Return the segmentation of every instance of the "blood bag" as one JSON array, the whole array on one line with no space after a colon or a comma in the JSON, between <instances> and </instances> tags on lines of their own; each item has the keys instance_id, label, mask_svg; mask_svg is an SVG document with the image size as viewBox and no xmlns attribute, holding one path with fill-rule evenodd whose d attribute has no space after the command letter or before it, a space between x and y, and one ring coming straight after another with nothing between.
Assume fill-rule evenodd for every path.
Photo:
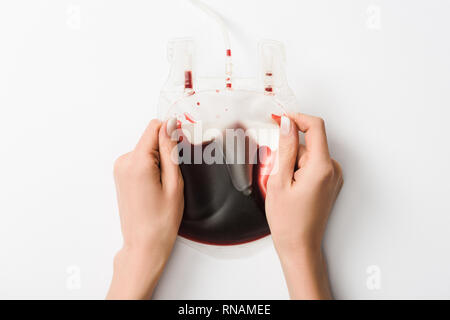
<instances>
[{"instance_id":1,"label":"blood bag","mask_svg":"<svg viewBox=\"0 0 450 320\"><path fill-rule=\"evenodd\" d=\"M158 110L160 120L177 119L177 130L172 138L178 140L177 148L173 152L173 160L178 161L183 176L185 205L179 234L188 239L202 243L218 245L230 245L241 244L261 238L270 233L266 218L264 205L266 192L267 180L277 169L277 153L280 118L287 113L297 111L297 102L287 84L285 73L285 56L283 44L268 40L260 42L258 52L260 63L259 75L253 79L233 78L232 53L229 43L228 34L224 29L225 41L225 73L217 78L201 78L196 74L195 46L193 40L187 39L172 40L168 45L168 58L170 65L170 74L161 92Z\"/></svg>"}]
</instances>

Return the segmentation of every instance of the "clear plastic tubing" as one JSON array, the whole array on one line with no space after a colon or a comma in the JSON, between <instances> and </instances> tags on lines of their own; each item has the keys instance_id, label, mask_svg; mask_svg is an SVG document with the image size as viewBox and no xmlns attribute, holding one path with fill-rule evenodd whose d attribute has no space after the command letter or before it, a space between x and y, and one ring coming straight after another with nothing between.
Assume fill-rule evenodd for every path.
<instances>
[{"instance_id":1,"label":"clear plastic tubing","mask_svg":"<svg viewBox=\"0 0 450 320\"><path fill-rule=\"evenodd\" d=\"M228 28L226 26L224 21L220 15L215 12L201 1L199 0L190 0L193 5L198 8L204 12L209 16L216 21L222 31L223 36L225 45L225 53L226 57L225 66L225 84L227 89L232 89L232 61L231 46Z\"/></svg>"}]
</instances>

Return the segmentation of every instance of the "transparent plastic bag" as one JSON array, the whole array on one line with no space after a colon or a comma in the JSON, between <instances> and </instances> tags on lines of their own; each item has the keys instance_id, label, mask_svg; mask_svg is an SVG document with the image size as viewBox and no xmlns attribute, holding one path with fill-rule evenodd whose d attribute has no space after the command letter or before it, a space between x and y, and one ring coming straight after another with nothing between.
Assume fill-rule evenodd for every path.
<instances>
[{"instance_id":1,"label":"transparent plastic bag","mask_svg":"<svg viewBox=\"0 0 450 320\"><path fill-rule=\"evenodd\" d=\"M161 93L158 112L161 121L175 117L178 123L176 137L178 145L174 158L179 161L184 181L185 208L179 234L188 239L202 243L218 245L230 245L241 244L261 238L270 233L267 223L264 208L267 179L276 169L276 154L278 143L278 128L281 115L297 110L297 103L287 84L284 66L285 60L284 47L279 42L266 40L259 44L260 69L259 77L252 79L240 79L232 77L232 57L227 32L224 31L226 47L225 52L225 73L223 77L202 79L195 73L195 43L189 39L172 40L168 46L168 59L171 65L169 77Z\"/></svg>"}]
</instances>

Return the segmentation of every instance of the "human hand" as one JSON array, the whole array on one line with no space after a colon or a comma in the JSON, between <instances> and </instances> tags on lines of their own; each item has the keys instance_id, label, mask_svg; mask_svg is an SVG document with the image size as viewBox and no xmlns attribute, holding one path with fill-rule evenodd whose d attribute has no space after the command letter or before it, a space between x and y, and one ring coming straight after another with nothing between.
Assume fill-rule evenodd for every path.
<instances>
[{"instance_id":1,"label":"human hand","mask_svg":"<svg viewBox=\"0 0 450 320\"><path fill-rule=\"evenodd\" d=\"M278 154L278 170L269 177L265 204L267 217L273 240L285 274L291 298L331 298L326 271L325 263L322 254L321 245L329 214L343 184L342 171L340 166L335 160L330 158L323 119L302 114L293 114L288 116L283 116L280 125L280 136ZM299 144L298 135L299 130L305 134L305 145Z\"/></svg>"},{"instance_id":2,"label":"human hand","mask_svg":"<svg viewBox=\"0 0 450 320\"><path fill-rule=\"evenodd\" d=\"M113 278L107 298L114 299L141 299L150 297L174 245L181 220L184 205L183 190L183 180L179 167L171 158L171 153L177 142L169 137L176 128L176 120L172 119L162 124L159 120L152 120L143 134L134 150L118 158L115 163L114 171L122 233L124 242L123 247L115 257Z\"/></svg>"}]
</instances>

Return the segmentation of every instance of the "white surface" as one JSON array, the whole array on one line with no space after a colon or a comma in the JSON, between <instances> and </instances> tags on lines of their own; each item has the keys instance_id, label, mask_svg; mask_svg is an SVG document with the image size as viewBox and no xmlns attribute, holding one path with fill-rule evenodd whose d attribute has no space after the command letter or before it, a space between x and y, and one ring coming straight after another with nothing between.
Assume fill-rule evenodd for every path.
<instances>
[{"instance_id":1,"label":"white surface","mask_svg":"<svg viewBox=\"0 0 450 320\"><path fill-rule=\"evenodd\" d=\"M220 74L223 70L222 41L219 29L204 15L184 0L164 1L61 0L45 1L4 0L0 4L0 298L104 298L111 276L113 255L121 243L111 164L116 157L132 148L149 120L154 116L159 90L167 76L166 43L170 38L192 36L198 40L198 53L203 64L200 70L204 76ZM333 290L336 298L450 298L450 206L449 202L450 160L448 123L450 100L449 1L374 0L244 1L208 1L222 13L230 27L236 76L253 76L256 72L256 43L261 38L279 39L287 45L288 79L305 112L325 117L333 156L341 162L345 172L345 184L332 215L325 242ZM286 287L269 238L249 249L223 255L206 254L184 243L179 243L156 293L157 298L287 298ZM373 265L380 269L381 288L367 286L367 268Z\"/></svg>"}]
</instances>

